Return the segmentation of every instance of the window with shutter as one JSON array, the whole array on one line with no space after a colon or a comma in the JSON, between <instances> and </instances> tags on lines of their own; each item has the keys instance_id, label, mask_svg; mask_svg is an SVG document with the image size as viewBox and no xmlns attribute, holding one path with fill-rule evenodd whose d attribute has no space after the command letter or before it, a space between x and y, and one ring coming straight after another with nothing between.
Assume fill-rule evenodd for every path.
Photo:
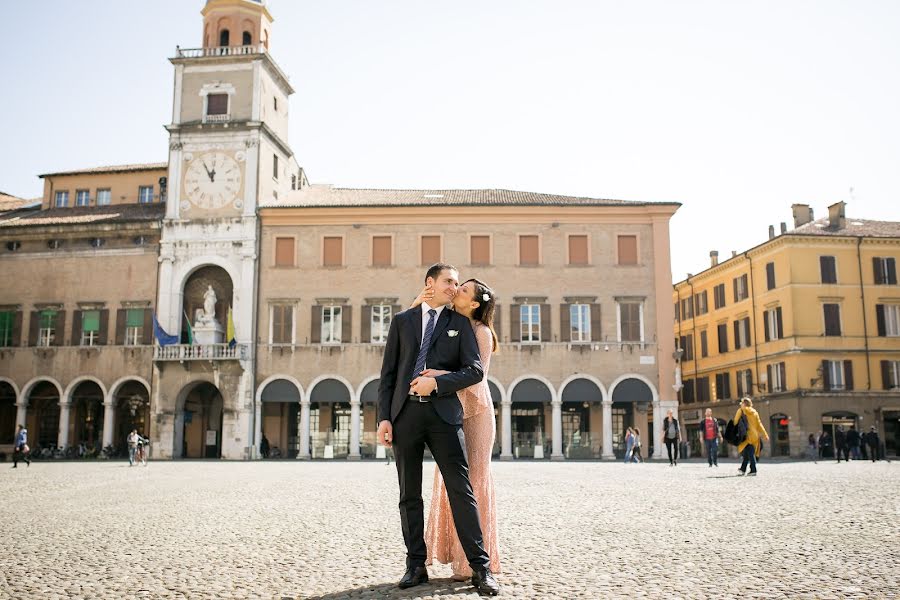
<instances>
[{"instance_id":1,"label":"window with shutter","mask_svg":"<svg viewBox=\"0 0 900 600\"><path fill-rule=\"evenodd\" d=\"M491 251L490 236L486 235L473 235L470 239L470 264L482 266L491 264Z\"/></svg>"},{"instance_id":2,"label":"window with shutter","mask_svg":"<svg viewBox=\"0 0 900 600\"><path fill-rule=\"evenodd\" d=\"M539 265L539 237L536 235L519 235L519 262L520 266L535 266Z\"/></svg>"},{"instance_id":3,"label":"window with shutter","mask_svg":"<svg viewBox=\"0 0 900 600\"><path fill-rule=\"evenodd\" d=\"M97 345L99 341L100 325L100 310L86 310L84 311L79 311L81 320L80 343L81 346L92 346Z\"/></svg>"},{"instance_id":4,"label":"window with shutter","mask_svg":"<svg viewBox=\"0 0 900 600\"><path fill-rule=\"evenodd\" d=\"M295 240L291 237L277 237L275 241L275 267L291 267L295 266Z\"/></svg>"},{"instance_id":5,"label":"window with shutter","mask_svg":"<svg viewBox=\"0 0 900 600\"><path fill-rule=\"evenodd\" d=\"M700 344L701 358L707 358L709 353L708 350L708 339L707 332L708 331L704 330L700 332Z\"/></svg>"},{"instance_id":6,"label":"window with shutter","mask_svg":"<svg viewBox=\"0 0 900 600\"><path fill-rule=\"evenodd\" d=\"M321 344L337 344L341 343L342 337L342 307L334 305L321 306Z\"/></svg>"},{"instance_id":7,"label":"window with shutter","mask_svg":"<svg viewBox=\"0 0 900 600\"><path fill-rule=\"evenodd\" d=\"M617 307L619 314L619 341L626 342L643 342L642 335L643 329L641 320L642 318L641 304L638 302L618 302Z\"/></svg>"},{"instance_id":8,"label":"window with shutter","mask_svg":"<svg viewBox=\"0 0 900 600\"><path fill-rule=\"evenodd\" d=\"M718 350L719 354L728 352L728 332L727 323L724 323L717 325L717 336Z\"/></svg>"},{"instance_id":9,"label":"window with shutter","mask_svg":"<svg viewBox=\"0 0 900 600\"><path fill-rule=\"evenodd\" d=\"M57 316L58 312L55 310L43 310L38 312L38 333L37 346L48 347L56 344L57 331L56 330Z\"/></svg>"},{"instance_id":10,"label":"window with shutter","mask_svg":"<svg viewBox=\"0 0 900 600\"><path fill-rule=\"evenodd\" d=\"M522 304L519 311L520 317L520 341L532 343L541 341L541 312L539 304Z\"/></svg>"},{"instance_id":11,"label":"window with shutter","mask_svg":"<svg viewBox=\"0 0 900 600\"><path fill-rule=\"evenodd\" d=\"M271 343L276 344L289 344L293 343L293 306L289 304L277 304L272 306L273 323L272 326L272 338Z\"/></svg>"},{"instance_id":12,"label":"window with shutter","mask_svg":"<svg viewBox=\"0 0 900 600\"><path fill-rule=\"evenodd\" d=\"M323 240L323 266L330 267L338 267L343 265L343 237L327 236Z\"/></svg>"},{"instance_id":13,"label":"window with shutter","mask_svg":"<svg viewBox=\"0 0 900 600\"><path fill-rule=\"evenodd\" d=\"M144 331L144 309L126 309L125 322L125 332L124 345L133 346L141 345L143 343Z\"/></svg>"},{"instance_id":14,"label":"window with shutter","mask_svg":"<svg viewBox=\"0 0 900 600\"><path fill-rule=\"evenodd\" d=\"M824 284L837 284L835 256L820 256L820 270L821 282Z\"/></svg>"},{"instance_id":15,"label":"window with shutter","mask_svg":"<svg viewBox=\"0 0 900 600\"><path fill-rule=\"evenodd\" d=\"M389 236L372 236L372 266L379 267L388 267L392 266L392 238Z\"/></svg>"},{"instance_id":16,"label":"window with shutter","mask_svg":"<svg viewBox=\"0 0 900 600\"><path fill-rule=\"evenodd\" d=\"M715 308L718 309L722 308L726 306L725 291L725 284L723 283L714 287L714 298Z\"/></svg>"},{"instance_id":17,"label":"window with shutter","mask_svg":"<svg viewBox=\"0 0 900 600\"><path fill-rule=\"evenodd\" d=\"M637 236L633 235L619 235L617 238L617 256L619 265L638 265Z\"/></svg>"},{"instance_id":18,"label":"window with shutter","mask_svg":"<svg viewBox=\"0 0 900 600\"><path fill-rule=\"evenodd\" d=\"M825 329L825 336L841 336L840 310L840 306L837 304L827 303L823 305Z\"/></svg>"},{"instance_id":19,"label":"window with shutter","mask_svg":"<svg viewBox=\"0 0 900 600\"><path fill-rule=\"evenodd\" d=\"M13 345L13 324L15 315L15 311L0 311L0 347L9 347Z\"/></svg>"},{"instance_id":20,"label":"window with shutter","mask_svg":"<svg viewBox=\"0 0 900 600\"><path fill-rule=\"evenodd\" d=\"M392 317L392 305L372 305L370 313L370 339L371 343L386 343Z\"/></svg>"},{"instance_id":21,"label":"window with shutter","mask_svg":"<svg viewBox=\"0 0 900 600\"><path fill-rule=\"evenodd\" d=\"M587 235L570 235L568 238L568 264L575 266L583 266L589 264L588 247L588 239Z\"/></svg>"},{"instance_id":22,"label":"window with shutter","mask_svg":"<svg viewBox=\"0 0 900 600\"><path fill-rule=\"evenodd\" d=\"M421 266L429 266L436 263L441 262L441 236L437 235L423 235L421 238Z\"/></svg>"},{"instance_id":23,"label":"window with shutter","mask_svg":"<svg viewBox=\"0 0 900 600\"><path fill-rule=\"evenodd\" d=\"M591 329L592 325L591 312L591 306L587 304L572 304L568 306L568 324L571 342L589 342L592 340Z\"/></svg>"},{"instance_id":24,"label":"window with shutter","mask_svg":"<svg viewBox=\"0 0 900 600\"><path fill-rule=\"evenodd\" d=\"M771 290L776 287L775 272L775 267L774 262L766 263L767 290Z\"/></svg>"},{"instance_id":25,"label":"window with shutter","mask_svg":"<svg viewBox=\"0 0 900 600\"><path fill-rule=\"evenodd\" d=\"M214 115L224 115L228 114L228 104L229 96L226 92L222 94L207 94L207 115L213 116Z\"/></svg>"}]
</instances>

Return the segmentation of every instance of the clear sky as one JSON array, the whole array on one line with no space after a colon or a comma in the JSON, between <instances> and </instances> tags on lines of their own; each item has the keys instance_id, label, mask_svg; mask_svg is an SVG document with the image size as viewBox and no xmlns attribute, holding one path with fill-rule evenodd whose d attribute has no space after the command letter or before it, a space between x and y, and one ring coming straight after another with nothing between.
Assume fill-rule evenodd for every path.
<instances>
[{"instance_id":1,"label":"clear sky","mask_svg":"<svg viewBox=\"0 0 900 600\"><path fill-rule=\"evenodd\" d=\"M822 217L828 204L845 199L849 217L900 221L900 2L893 0L724 1L470 0L427 2L420 0L269 0L274 22L271 52L297 91L291 102L290 143L312 182L352 187L437 188L502 188L607 198L684 203L672 221L673 279L705 269L711 248L724 258L766 240L768 225L791 220L791 203L810 203ZM42 190L38 174L56 170L167 159L167 124L171 119L173 68L168 61L177 46L200 47L202 0L33 0L4 3L6 44L0 67L4 90L0 97L0 191L35 198Z\"/></svg>"}]
</instances>

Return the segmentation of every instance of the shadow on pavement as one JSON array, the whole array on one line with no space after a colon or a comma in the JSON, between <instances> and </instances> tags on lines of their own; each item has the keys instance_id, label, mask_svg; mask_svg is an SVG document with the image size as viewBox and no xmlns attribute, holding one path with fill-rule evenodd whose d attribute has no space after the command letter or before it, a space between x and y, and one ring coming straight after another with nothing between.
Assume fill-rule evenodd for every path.
<instances>
[{"instance_id":1,"label":"shadow on pavement","mask_svg":"<svg viewBox=\"0 0 900 600\"><path fill-rule=\"evenodd\" d=\"M460 582L447 578L442 579L431 579L428 583L403 590L399 589L395 583L390 583L371 586L363 586L318 596L300 596L297 600L335 600L377 598L389 598L400 599L427 596L445 596L468 593L476 591L469 581ZM293 596L283 596L283 600L294 600Z\"/></svg>"}]
</instances>

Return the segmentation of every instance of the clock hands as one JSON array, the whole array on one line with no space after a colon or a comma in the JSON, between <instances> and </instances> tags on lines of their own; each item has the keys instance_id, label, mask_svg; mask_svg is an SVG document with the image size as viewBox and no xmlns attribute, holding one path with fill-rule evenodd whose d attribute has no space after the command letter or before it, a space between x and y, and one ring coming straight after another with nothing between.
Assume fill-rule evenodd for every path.
<instances>
[{"instance_id":1,"label":"clock hands","mask_svg":"<svg viewBox=\"0 0 900 600\"><path fill-rule=\"evenodd\" d=\"M203 161L203 165L211 182L214 182L214 179L216 171L213 168L212 172L206 165Z\"/></svg>"}]
</instances>

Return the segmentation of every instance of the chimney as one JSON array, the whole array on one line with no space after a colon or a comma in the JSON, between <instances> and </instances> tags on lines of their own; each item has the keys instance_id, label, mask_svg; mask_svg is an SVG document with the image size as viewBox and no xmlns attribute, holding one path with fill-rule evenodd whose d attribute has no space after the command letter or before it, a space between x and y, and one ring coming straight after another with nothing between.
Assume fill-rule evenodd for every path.
<instances>
[{"instance_id":1,"label":"chimney","mask_svg":"<svg viewBox=\"0 0 900 600\"><path fill-rule=\"evenodd\" d=\"M732 253L732 257L735 257L737 255L737 251L733 250L730 252Z\"/></svg>"},{"instance_id":2,"label":"chimney","mask_svg":"<svg viewBox=\"0 0 900 600\"><path fill-rule=\"evenodd\" d=\"M775 237L775 232L774 225L769 225L768 232L768 239L771 240Z\"/></svg>"},{"instance_id":3,"label":"chimney","mask_svg":"<svg viewBox=\"0 0 900 600\"><path fill-rule=\"evenodd\" d=\"M842 229L846 227L845 210L846 202L840 201L834 204L833 204L828 207L829 215L829 228L834 229Z\"/></svg>"},{"instance_id":4,"label":"chimney","mask_svg":"<svg viewBox=\"0 0 900 600\"><path fill-rule=\"evenodd\" d=\"M718 251L714 250L709 253L710 257L710 261L711 267L717 266L718 264Z\"/></svg>"},{"instance_id":5,"label":"chimney","mask_svg":"<svg viewBox=\"0 0 900 600\"><path fill-rule=\"evenodd\" d=\"M780 225L780 230L781 234L785 234L787 231L787 229L786 222L781 222Z\"/></svg>"},{"instance_id":6,"label":"chimney","mask_svg":"<svg viewBox=\"0 0 900 600\"><path fill-rule=\"evenodd\" d=\"M792 210L794 222L794 227L796 228L810 222L814 219L812 210L808 204L792 204Z\"/></svg>"}]
</instances>

